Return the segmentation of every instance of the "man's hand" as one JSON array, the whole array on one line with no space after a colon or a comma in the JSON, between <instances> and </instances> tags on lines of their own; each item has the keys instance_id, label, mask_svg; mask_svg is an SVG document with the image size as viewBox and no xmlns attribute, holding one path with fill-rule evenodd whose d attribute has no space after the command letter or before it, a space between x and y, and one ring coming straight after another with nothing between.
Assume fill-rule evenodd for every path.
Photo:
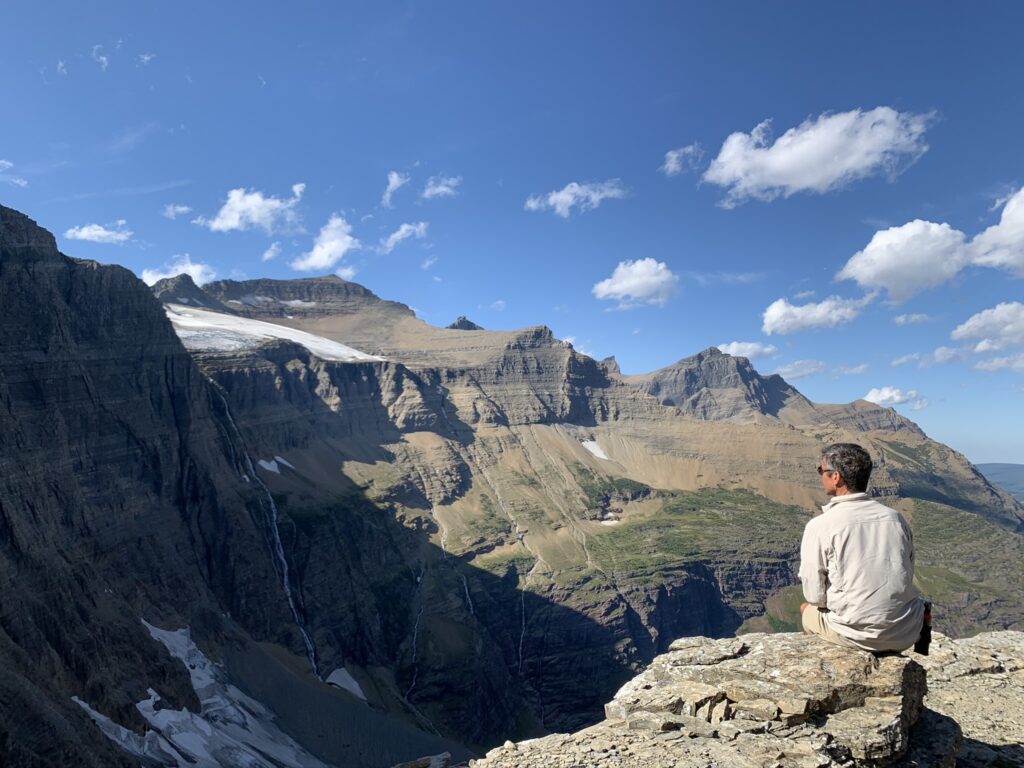
<instances>
[{"instance_id":1,"label":"man's hand","mask_svg":"<svg viewBox=\"0 0 1024 768\"><path fill-rule=\"evenodd\" d=\"M805 610L809 605L809 603L807 602L802 602L800 606L800 614L802 615Z\"/></svg>"}]
</instances>

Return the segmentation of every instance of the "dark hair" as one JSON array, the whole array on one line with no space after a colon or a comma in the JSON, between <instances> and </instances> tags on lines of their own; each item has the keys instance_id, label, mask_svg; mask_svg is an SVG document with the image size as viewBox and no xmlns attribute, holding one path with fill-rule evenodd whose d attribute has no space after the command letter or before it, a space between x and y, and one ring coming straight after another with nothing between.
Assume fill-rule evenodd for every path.
<instances>
[{"instance_id":1,"label":"dark hair","mask_svg":"<svg viewBox=\"0 0 1024 768\"><path fill-rule=\"evenodd\" d=\"M828 467L838 472L847 488L854 492L861 492L866 491L873 466L872 459L866 450L857 444L847 443L835 443L825 447L822 452L822 456Z\"/></svg>"}]
</instances>

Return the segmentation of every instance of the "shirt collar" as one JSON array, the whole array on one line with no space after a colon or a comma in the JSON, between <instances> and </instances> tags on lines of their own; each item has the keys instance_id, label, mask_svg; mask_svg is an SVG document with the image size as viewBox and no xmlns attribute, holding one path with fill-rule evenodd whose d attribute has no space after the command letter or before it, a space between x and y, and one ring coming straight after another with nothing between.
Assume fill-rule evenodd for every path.
<instances>
[{"instance_id":1,"label":"shirt collar","mask_svg":"<svg viewBox=\"0 0 1024 768\"><path fill-rule=\"evenodd\" d=\"M852 501L860 501L868 498L868 494L865 492L858 492L834 497L826 504L822 508L823 512L828 512L830 509L839 504Z\"/></svg>"}]
</instances>

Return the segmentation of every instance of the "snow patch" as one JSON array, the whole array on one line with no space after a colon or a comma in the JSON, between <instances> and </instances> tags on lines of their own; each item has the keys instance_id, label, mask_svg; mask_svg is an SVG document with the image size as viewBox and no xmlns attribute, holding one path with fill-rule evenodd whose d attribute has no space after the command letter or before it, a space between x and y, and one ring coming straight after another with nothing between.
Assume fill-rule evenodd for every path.
<instances>
[{"instance_id":1,"label":"snow patch","mask_svg":"<svg viewBox=\"0 0 1024 768\"><path fill-rule=\"evenodd\" d=\"M344 666L333 671L326 679L327 683L348 691L360 699L365 702L367 699L360 685L348 671Z\"/></svg>"},{"instance_id":2,"label":"snow patch","mask_svg":"<svg viewBox=\"0 0 1024 768\"><path fill-rule=\"evenodd\" d=\"M366 354L343 344L299 330L263 321L172 304L165 306L165 311L179 337L188 349L208 351L235 351L255 348L266 341L275 339L295 342L305 347L310 352L324 360L348 362L355 361L379 361L384 358Z\"/></svg>"},{"instance_id":3,"label":"snow patch","mask_svg":"<svg viewBox=\"0 0 1024 768\"><path fill-rule=\"evenodd\" d=\"M307 308L317 306L317 302L313 301L297 300L287 300L279 302L287 306L297 308Z\"/></svg>"},{"instance_id":4,"label":"snow patch","mask_svg":"<svg viewBox=\"0 0 1024 768\"><path fill-rule=\"evenodd\" d=\"M582 441L582 446L597 458L605 460L610 460L603 450L601 449L596 440L589 440L587 441Z\"/></svg>"},{"instance_id":5,"label":"snow patch","mask_svg":"<svg viewBox=\"0 0 1024 768\"><path fill-rule=\"evenodd\" d=\"M183 297L177 297L177 302L181 304L189 304L190 302L189 298Z\"/></svg>"},{"instance_id":6,"label":"snow patch","mask_svg":"<svg viewBox=\"0 0 1024 768\"><path fill-rule=\"evenodd\" d=\"M142 736L126 729L94 710L78 698L73 698L92 718L104 733L129 753L160 765L182 768L212 768L232 766L267 768L271 765L287 768L328 768L325 764L307 752L274 724L274 716L266 707L227 682L224 671L204 655L193 642L188 628L173 631L163 630L143 621L151 636L163 644L171 654L185 665L202 706L199 715L186 710L174 710L161 703L161 696L152 689L136 706L151 728Z\"/></svg>"},{"instance_id":7,"label":"snow patch","mask_svg":"<svg viewBox=\"0 0 1024 768\"><path fill-rule=\"evenodd\" d=\"M618 525L622 522L617 519L609 519L600 521L600 524L606 526L613 526Z\"/></svg>"},{"instance_id":8,"label":"snow patch","mask_svg":"<svg viewBox=\"0 0 1024 768\"><path fill-rule=\"evenodd\" d=\"M296 468L292 464L282 457L275 455L274 460L278 463L288 467L289 468L294 470Z\"/></svg>"},{"instance_id":9,"label":"snow patch","mask_svg":"<svg viewBox=\"0 0 1024 768\"><path fill-rule=\"evenodd\" d=\"M280 469L276 460L272 460L268 461L262 459L257 462L260 467L268 471L278 474L280 474Z\"/></svg>"}]
</instances>

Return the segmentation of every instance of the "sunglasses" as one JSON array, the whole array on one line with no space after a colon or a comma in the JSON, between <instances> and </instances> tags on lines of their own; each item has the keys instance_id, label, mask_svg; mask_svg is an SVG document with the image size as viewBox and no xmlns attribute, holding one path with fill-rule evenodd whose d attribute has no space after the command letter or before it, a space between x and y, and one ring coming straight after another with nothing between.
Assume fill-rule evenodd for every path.
<instances>
[{"instance_id":1,"label":"sunglasses","mask_svg":"<svg viewBox=\"0 0 1024 768\"><path fill-rule=\"evenodd\" d=\"M820 477L824 472L836 472L838 471L832 468L823 468L819 465L817 468L817 471Z\"/></svg>"}]
</instances>

